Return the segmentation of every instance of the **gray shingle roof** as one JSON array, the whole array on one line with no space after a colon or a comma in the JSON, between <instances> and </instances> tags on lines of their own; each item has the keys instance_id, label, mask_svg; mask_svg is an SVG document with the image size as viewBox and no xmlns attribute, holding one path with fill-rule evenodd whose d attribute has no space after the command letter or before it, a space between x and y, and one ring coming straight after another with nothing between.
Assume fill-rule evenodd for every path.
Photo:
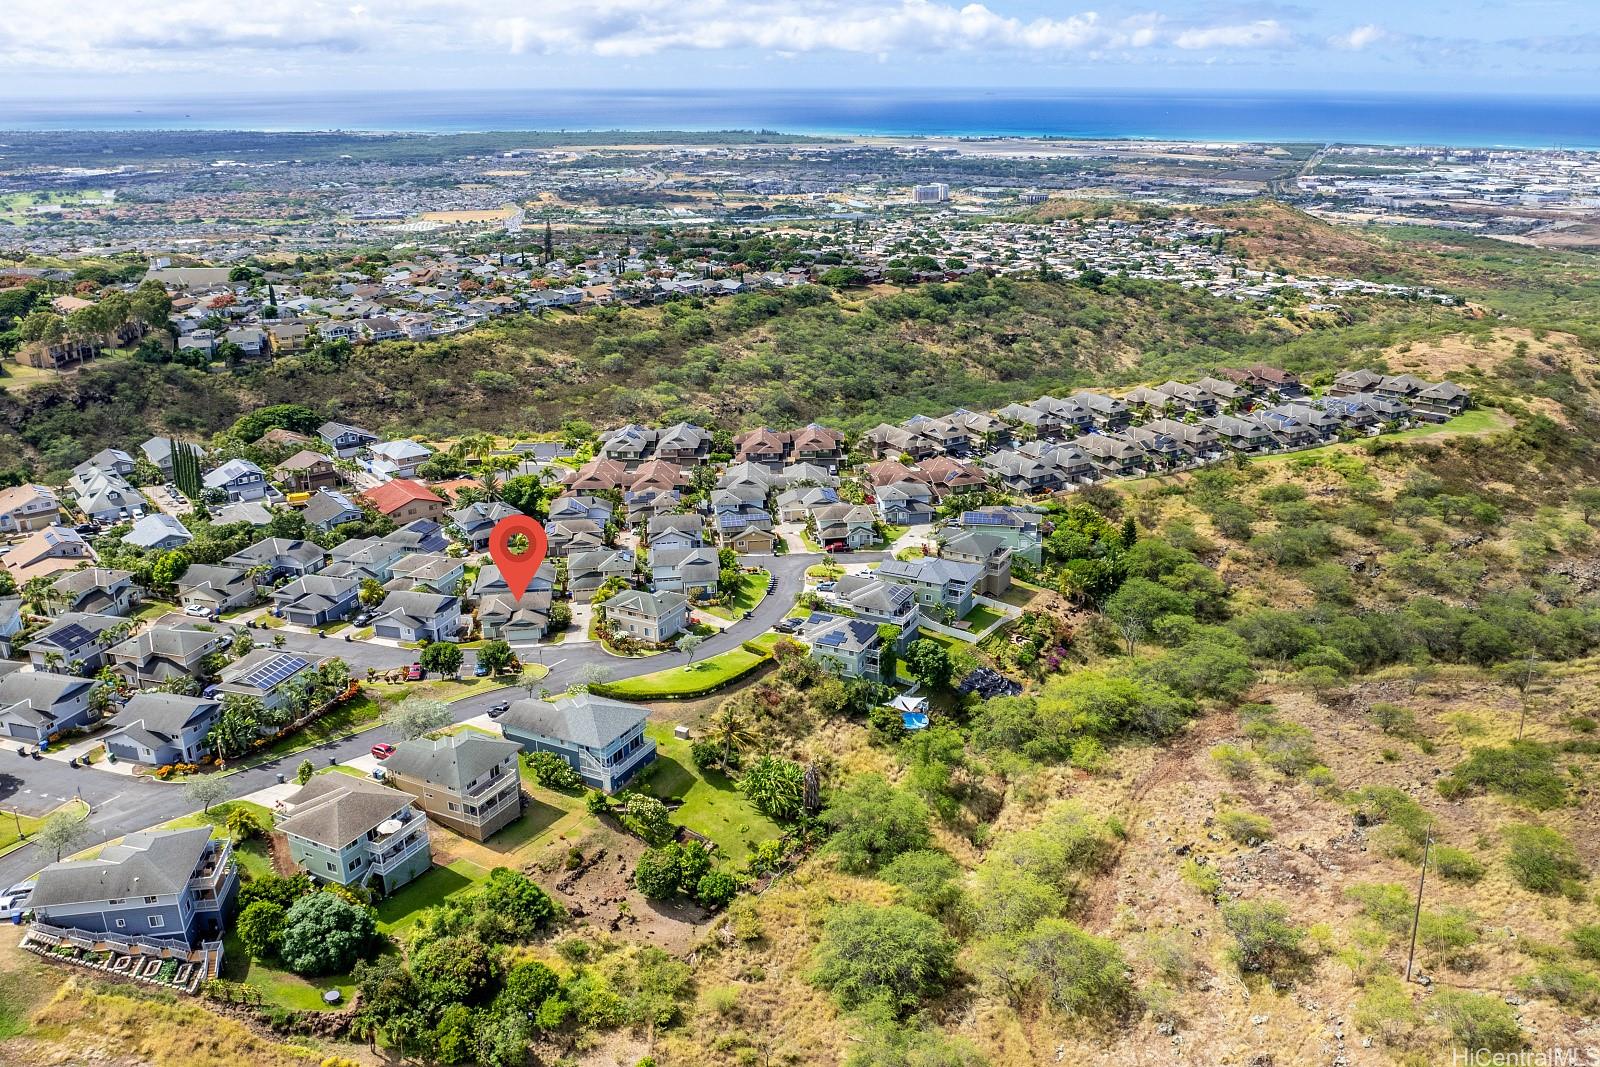
<instances>
[{"instance_id":1,"label":"gray shingle roof","mask_svg":"<svg viewBox=\"0 0 1600 1067\"><path fill-rule=\"evenodd\" d=\"M586 693L580 693L554 702L533 698L515 701L500 719L502 726L574 743L592 749L602 749L648 720L648 710L642 706Z\"/></svg>"},{"instance_id":2,"label":"gray shingle roof","mask_svg":"<svg viewBox=\"0 0 1600 1067\"><path fill-rule=\"evenodd\" d=\"M410 805L411 796L365 779L339 774L325 774L315 778L283 801L291 814L277 822L276 828L282 832L333 848L342 848L366 834Z\"/></svg>"},{"instance_id":3,"label":"gray shingle roof","mask_svg":"<svg viewBox=\"0 0 1600 1067\"><path fill-rule=\"evenodd\" d=\"M148 895L173 895L183 890L210 844L209 827L172 831L144 831L130 834L119 844L107 846L96 859L54 863L41 871L30 901L30 906L69 905Z\"/></svg>"},{"instance_id":4,"label":"gray shingle roof","mask_svg":"<svg viewBox=\"0 0 1600 1067\"><path fill-rule=\"evenodd\" d=\"M473 731L464 732L435 740L420 738L404 741L396 746L396 750L384 763L385 771L420 780L458 794L464 793L468 784L518 752L520 747L513 742L487 736Z\"/></svg>"}]
</instances>

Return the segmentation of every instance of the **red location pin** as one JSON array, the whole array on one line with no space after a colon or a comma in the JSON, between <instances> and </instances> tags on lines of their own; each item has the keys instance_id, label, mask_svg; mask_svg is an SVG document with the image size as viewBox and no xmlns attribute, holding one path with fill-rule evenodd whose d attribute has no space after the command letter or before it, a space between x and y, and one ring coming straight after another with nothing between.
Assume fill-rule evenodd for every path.
<instances>
[{"instance_id":1,"label":"red location pin","mask_svg":"<svg viewBox=\"0 0 1600 1067\"><path fill-rule=\"evenodd\" d=\"M492 530L489 539L489 552L511 592L520 601L547 555L548 541L544 528L537 520L525 515L518 514L501 519ZM512 551L509 540L520 533L527 541L527 549L519 554Z\"/></svg>"}]
</instances>

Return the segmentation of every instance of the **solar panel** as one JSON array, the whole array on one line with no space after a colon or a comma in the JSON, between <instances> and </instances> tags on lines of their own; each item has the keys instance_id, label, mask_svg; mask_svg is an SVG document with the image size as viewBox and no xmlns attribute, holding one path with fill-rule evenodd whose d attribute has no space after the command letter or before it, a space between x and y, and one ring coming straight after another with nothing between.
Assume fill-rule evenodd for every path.
<instances>
[{"instance_id":1,"label":"solar panel","mask_svg":"<svg viewBox=\"0 0 1600 1067\"><path fill-rule=\"evenodd\" d=\"M309 665L309 661L297 656L285 655L267 661L244 676L242 680L246 685L265 690L272 688Z\"/></svg>"},{"instance_id":2,"label":"solar panel","mask_svg":"<svg viewBox=\"0 0 1600 1067\"><path fill-rule=\"evenodd\" d=\"M987 512L964 512L961 517L962 525L981 526L1001 526L1010 524L1009 516Z\"/></svg>"},{"instance_id":3,"label":"solar panel","mask_svg":"<svg viewBox=\"0 0 1600 1067\"><path fill-rule=\"evenodd\" d=\"M44 639L47 643L53 644L65 650L72 650L90 642L94 639L93 635L78 623L69 623L56 630Z\"/></svg>"}]
</instances>

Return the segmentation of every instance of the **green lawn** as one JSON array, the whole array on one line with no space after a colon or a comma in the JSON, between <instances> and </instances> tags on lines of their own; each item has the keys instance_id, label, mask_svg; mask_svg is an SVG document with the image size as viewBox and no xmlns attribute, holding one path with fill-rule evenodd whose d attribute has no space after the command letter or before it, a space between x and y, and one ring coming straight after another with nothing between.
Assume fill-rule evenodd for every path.
<instances>
[{"instance_id":1,"label":"green lawn","mask_svg":"<svg viewBox=\"0 0 1600 1067\"><path fill-rule=\"evenodd\" d=\"M274 817L270 809L258 803L242 800L234 800L213 805L209 811L193 813L163 824L163 829L183 829L211 826L214 839L227 836L226 820L231 811L243 809L252 812L269 828L274 824Z\"/></svg>"},{"instance_id":2,"label":"green lawn","mask_svg":"<svg viewBox=\"0 0 1600 1067\"><path fill-rule=\"evenodd\" d=\"M752 610L765 598L770 575L764 570L742 576L739 588L730 603L707 607L702 610L724 619L733 620L740 618L744 612Z\"/></svg>"},{"instance_id":3,"label":"green lawn","mask_svg":"<svg viewBox=\"0 0 1600 1067\"><path fill-rule=\"evenodd\" d=\"M133 617L136 622L143 622L152 620L173 612L180 610L175 604L163 601L146 601L140 609Z\"/></svg>"},{"instance_id":4,"label":"green lawn","mask_svg":"<svg viewBox=\"0 0 1600 1067\"><path fill-rule=\"evenodd\" d=\"M683 698L713 691L752 671L768 658L740 647L703 660L637 677L606 683L600 688L604 695L619 699L641 700Z\"/></svg>"},{"instance_id":5,"label":"green lawn","mask_svg":"<svg viewBox=\"0 0 1600 1067\"><path fill-rule=\"evenodd\" d=\"M718 844L717 854L735 864L743 864L748 857L751 843L778 837L782 828L753 808L728 777L713 769L703 772L696 769L690 754L691 742L674 738L670 725L650 724L645 732L656 741L658 752L657 766L648 779L647 788L657 797L683 800L683 804L673 815L673 821L704 835Z\"/></svg>"},{"instance_id":6,"label":"green lawn","mask_svg":"<svg viewBox=\"0 0 1600 1067\"><path fill-rule=\"evenodd\" d=\"M807 568L805 577L822 580L835 580L844 575L844 567L834 564L817 564Z\"/></svg>"},{"instance_id":7,"label":"green lawn","mask_svg":"<svg viewBox=\"0 0 1600 1067\"><path fill-rule=\"evenodd\" d=\"M376 905L380 931L391 936L399 935L415 923L420 912L471 890L488 877L488 870L466 860L458 860L446 866L435 866L396 892L386 897Z\"/></svg>"},{"instance_id":8,"label":"green lawn","mask_svg":"<svg viewBox=\"0 0 1600 1067\"><path fill-rule=\"evenodd\" d=\"M979 633L1006 617L1002 613L981 605L976 605L965 617L963 621L967 622L974 633Z\"/></svg>"},{"instance_id":9,"label":"green lawn","mask_svg":"<svg viewBox=\"0 0 1600 1067\"><path fill-rule=\"evenodd\" d=\"M6 811L0 811L0 857L24 845L28 837L35 833L48 816L40 817L30 817ZM81 800L72 800L63 805L54 812L68 812L83 816L88 814L89 806Z\"/></svg>"},{"instance_id":10,"label":"green lawn","mask_svg":"<svg viewBox=\"0 0 1600 1067\"><path fill-rule=\"evenodd\" d=\"M326 742L354 735L379 724L384 708L380 702L363 693L292 734L269 744L240 764L233 764L234 769L244 766L252 766L275 758L309 749Z\"/></svg>"},{"instance_id":11,"label":"green lawn","mask_svg":"<svg viewBox=\"0 0 1600 1067\"><path fill-rule=\"evenodd\" d=\"M225 980L246 984L257 990L271 1004L299 1011L333 1011L346 1009L357 988L348 975L334 975L308 979L263 963L252 960L232 928L224 936L224 957L222 976ZM330 1006L322 1001L323 991L336 987L341 993L340 1003Z\"/></svg>"},{"instance_id":12,"label":"green lawn","mask_svg":"<svg viewBox=\"0 0 1600 1067\"><path fill-rule=\"evenodd\" d=\"M1289 462L1326 455L1357 446L1366 441L1410 441L1453 436L1486 434L1510 428L1514 423L1510 417L1494 408L1475 408L1441 424L1420 426L1399 432L1372 438L1363 437L1349 442L1335 442L1312 448L1288 453L1251 457L1252 462Z\"/></svg>"}]
</instances>

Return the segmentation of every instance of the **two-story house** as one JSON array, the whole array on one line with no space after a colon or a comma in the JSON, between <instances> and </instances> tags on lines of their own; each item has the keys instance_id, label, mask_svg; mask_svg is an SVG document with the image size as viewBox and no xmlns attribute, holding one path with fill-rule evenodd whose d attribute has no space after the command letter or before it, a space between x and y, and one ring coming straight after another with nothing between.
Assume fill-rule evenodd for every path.
<instances>
[{"instance_id":1,"label":"two-story house","mask_svg":"<svg viewBox=\"0 0 1600 1067\"><path fill-rule=\"evenodd\" d=\"M911 587L924 609L950 609L958 619L969 613L977 585L983 575L983 568L977 564L926 558L917 560L887 560L873 572L884 581Z\"/></svg>"},{"instance_id":2,"label":"two-story house","mask_svg":"<svg viewBox=\"0 0 1600 1067\"><path fill-rule=\"evenodd\" d=\"M215 699L157 692L136 693L110 722L111 730L104 739L108 753L122 760L151 766L196 763L211 752L205 738L220 714L221 704Z\"/></svg>"},{"instance_id":3,"label":"two-story house","mask_svg":"<svg viewBox=\"0 0 1600 1067\"><path fill-rule=\"evenodd\" d=\"M92 719L89 696L98 683L92 679L33 669L22 669L0 676L0 728L7 737L35 743L44 741L64 730L87 725Z\"/></svg>"},{"instance_id":4,"label":"two-story house","mask_svg":"<svg viewBox=\"0 0 1600 1067\"><path fill-rule=\"evenodd\" d=\"M868 679L887 682L893 680L884 675L883 651L884 643L878 631L878 623L870 620L841 617L827 613L814 612L801 624L801 635L810 648L812 658L830 667L843 677Z\"/></svg>"},{"instance_id":5,"label":"two-story house","mask_svg":"<svg viewBox=\"0 0 1600 1067\"><path fill-rule=\"evenodd\" d=\"M152 512L141 517L132 524L132 528L123 538L124 544L132 547L149 550L166 551L181 547L193 540L193 535L177 518L160 512Z\"/></svg>"},{"instance_id":6,"label":"two-story house","mask_svg":"<svg viewBox=\"0 0 1600 1067\"><path fill-rule=\"evenodd\" d=\"M475 551L482 552L487 550L492 529L504 519L520 513L501 501L479 501L448 513L450 520L461 532L463 540Z\"/></svg>"},{"instance_id":7,"label":"two-story house","mask_svg":"<svg viewBox=\"0 0 1600 1067\"><path fill-rule=\"evenodd\" d=\"M453 640L458 634L460 626L461 605L458 597L426 592L409 591L390 593L378 608L373 621L375 635L404 642L439 641Z\"/></svg>"},{"instance_id":8,"label":"two-story house","mask_svg":"<svg viewBox=\"0 0 1600 1067\"><path fill-rule=\"evenodd\" d=\"M303 449L277 465L274 469L274 474L289 492L313 492L318 489L336 487L342 478L332 458L324 454L307 449Z\"/></svg>"},{"instance_id":9,"label":"two-story house","mask_svg":"<svg viewBox=\"0 0 1600 1067\"><path fill-rule=\"evenodd\" d=\"M416 478L420 467L433 455L432 450L417 442L405 439L374 443L369 449L371 457L367 466L372 473L382 478Z\"/></svg>"},{"instance_id":10,"label":"two-story house","mask_svg":"<svg viewBox=\"0 0 1600 1067\"><path fill-rule=\"evenodd\" d=\"M339 774L317 775L282 802L283 812L274 827L287 839L291 858L315 879L347 886L373 886L388 895L428 870L432 863L428 821L410 794L367 779Z\"/></svg>"},{"instance_id":11,"label":"two-story house","mask_svg":"<svg viewBox=\"0 0 1600 1067\"><path fill-rule=\"evenodd\" d=\"M353 458L360 450L378 442L378 436L368 431L356 426L335 421L328 421L318 428L318 436L332 448L338 458Z\"/></svg>"},{"instance_id":12,"label":"two-story house","mask_svg":"<svg viewBox=\"0 0 1600 1067\"><path fill-rule=\"evenodd\" d=\"M215 689L216 694L235 694L256 699L269 709L278 707L286 701L289 684L298 685L301 678L314 669L314 663L308 658L297 654L266 648L257 648L223 669L220 674L220 680Z\"/></svg>"},{"instance_id":13,"label":"two-story house","mask_svg":"<svg viewBox=\"0 0 1600 1067\"><path fill-rule=\"evenodd\" d=\"M326 552L321 546L310 540L271 537L263 539L222 560L223 565L258 572L257 584L267 585L282 577L299 577L320 571L326 559Z\"/></svg>"},{"instance_id":14,"label":"two-story house","mask_svg":"<svg viewBox=\"0 0 1600 1067\"><path fill-rule=\"evenodd\" d=\"M976 589L977 594L998 599L1010 588L1012 549L1000 538L976 532L951 531L947 528L941 535L940 557L951 561L976 565L982 568L982 576Z\"/></svg>"},{"instance_id":15,"label":"two-story house","mask_svg":"<svg viewBox=\"0 0 1600 1067\"><path fill-rule=\"evenodd\" d=\"M120 570L92 567L66 573L51 583L45 602L47 615L56 616L71 612L110 615L125 617L131 614L136 598L132 572Z\"/></svg>"},{"instance_id":16,"label":"two-story house","mask_svg":"<svg viewBox=\"0 0 1600 1067\"><path fill-rule=\"evenodd\" d=\"M325 532L345 523L364 521L366 513L347 495L339 490L321 489L316 491L306 503L302 512L308 524Z\"/></svg>"},{"instance_id":17,"label":"two-story house","mask_svg":"<svg viewBox=\"0 0 1600 1067\"><path fill-rule=\"evenodd\" d=\"M440 521L445 517L446 505L444 500L421 483L403 478L393 478L360 494L378 513L401 525L419 519Z\"/></svg>"},{"instance_id":18,"label":"two-story house","mask_svg":"<svg viewBox=\"0 0 1600 1067\"><path fill-rule=\"evenodd\" d=\"M168 623L164 621L133 635L108 649L106 657L112 670L136 687L153 687L180 678L201 678L207 656L225 650L231 642L231 634L184 619Z\"/></svg>"},{"instance_id":19,"label":"two-story house","mask_svg":"<svg viewBox=\"0 0 1600 1067\"><path fill-rule=\"evenodd\" d=\"M306 627L318 627L346 618L359 607L360 580L353 577L341 577L312 573L276 589L269 595L274 604L274 612L290 623Z\"/></svg>"},{"instance_id":20,"label":"two-story house","mask_svg":"<svg viewBox=\"0 0 1600 1067\"><path fill-rule=\"evenodd\" d=\"M234 566L191 564L175 582L180 602L185 608L216 615L246 607L254 603L258 595L257 585L246 568Z\"/></svg>"},{"instance_id":21,"label":"two-story house","mask_svg":"<svg viewBox=\"0 0 1600 1067\"><path fill-rule=\"evenodd\" d=\"M472 731L465 731L435 740L422 737L401 742L383 763L384 781L413 796L430 819L480 842L515 820L522 810L518 764L519 744Z\"/></svg>"},{"instance_id":22,"label":"two-story house","mask_svg":"<svg viewBox=\"0 0 1600 1067\"><path fill-rule=\"evenodd\" d=\"M101 849L94 859L61 861L41 870L28 904L37 921L65 929L122 936L183 940L194 946L204 940L219 939L237 896L238 872L228 840L211 838L209 826L188 829L139 831Z\"/></svg>"},{"instance_id":23,"label":"two-story house","mask_svg":"<svg viewBox=\"0 0 1600 1067\"><path fill-rule=\"evenodd\" d=\"M117 638L117 634L129 628L127 620L114 616L83 613L65 613L34 635L24 648L34 666L40 670L63 669L92 674L104 665L106 651Z\"/></svg>"},{"instance_id":24,"label":"two-story house","mask_svg":"<svg viewBox=\"0 0 1600 1067\"><path fill-rule=\"evenodd\" d=\"M648 643L662 643L670 640L687 628L689 607L687 598L681 592L669 591L652 592L628 589L617 593L598 605L614 631Z\"/></svg>"},{"instance_id":25,"label":"two-story house","mask_svg":"<svg viewBox=\"0 0 1600 1067\"><path fill-rule=\"evenodd\" d=\"M257 464L242 458L234 458L204 475L203 484L207 491L221 493L230 501L258 501L270 496L271 487L266 475Z\"/></svg>"},{"instance_id":26,"label":"two-story house","mask_svg":"<svg viewBox=\"0 0 1600 1067\"><path fill-rule=\"evenodd\" d=\"M565 759L590 787L614 794L656 758L656 742L643 734L649 711L641 706L588 693L581 693L551 701L532 698L515 701L498 721L504 737L530 752L549 751Z\"/></svg>"},{"instance_id":27,"label":"two-story house","mask_svg":"<svg viewBox=\"0 0 1600 1067\"><path fill-rule=\"evenodd\" d=\"M49 526L57 520L60 508L59 500L53 491L43 486L27 484L0 489L0 534L29 533Z\"/></svg>"}]
</instances>

